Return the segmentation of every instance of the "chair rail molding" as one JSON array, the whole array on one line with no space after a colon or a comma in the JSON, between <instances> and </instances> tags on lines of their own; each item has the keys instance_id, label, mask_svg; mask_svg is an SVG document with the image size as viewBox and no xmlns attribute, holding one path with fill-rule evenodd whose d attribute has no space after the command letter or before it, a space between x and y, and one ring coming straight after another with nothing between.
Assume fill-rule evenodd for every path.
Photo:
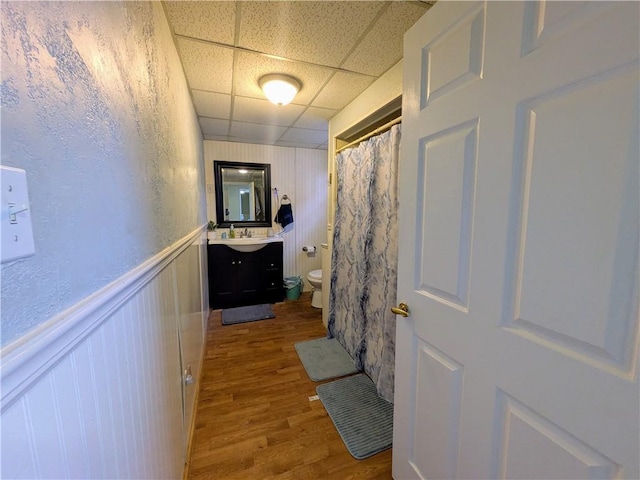
<instances>
[{"instance_id":1,"label":"chair rail molding","mask_svg":"<svg viewBox=\"0 0 640 480\"><path fill-rule=\"evenodd\" d=\"M10 406L61 359L65 357L76 346L154 278L194 242L197 237L205 232L206 224L203 224L187 235L138 266L102 288L5 347L0 352L1 383L2 395L0 403L0 411L4 412Z\"/></svg>"}]
</instances>

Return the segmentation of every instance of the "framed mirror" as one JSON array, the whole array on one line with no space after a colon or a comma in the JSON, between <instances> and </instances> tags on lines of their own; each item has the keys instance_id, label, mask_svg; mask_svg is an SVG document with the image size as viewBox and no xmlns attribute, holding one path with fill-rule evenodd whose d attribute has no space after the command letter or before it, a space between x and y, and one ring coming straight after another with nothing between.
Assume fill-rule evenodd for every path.
<instances>
[{"instance_id":1,"label":"framed mirror","mask_svg":"<svg viewBox=\"0 0 640 480\"><path fill-rule=\"evenodd\" d=\"M216 221L220 227L226 228L231 225L249 227L271 227L271 201L270 164L263 164L220 161L215 160L214 165L215 191L216 203Z\"/></svg>"}]
</instances>

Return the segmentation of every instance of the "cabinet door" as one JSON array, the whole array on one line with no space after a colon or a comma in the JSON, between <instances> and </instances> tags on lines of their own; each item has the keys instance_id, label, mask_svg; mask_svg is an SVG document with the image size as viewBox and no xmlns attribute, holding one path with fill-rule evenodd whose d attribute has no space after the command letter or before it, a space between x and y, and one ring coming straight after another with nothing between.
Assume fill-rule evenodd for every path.
<instances>
[{"instance_id":1,"label":"cabinet door","mask_svg":"<svg viewBox=\"0 0 640 480\"><path fill-rule=\"evenodd\" d=\"M264 269L260 254L252 253L239 253L237 257L236 270L236 285L239 302L244 305L248 305L260 301L260 294L263 287L263 281Z\"/></svg>"},{"instance_id":2,"label":"cabinet door","mask_svg":"<svg viewBox=\"0 0 640 480\"><path fill-rule=\"evenodd\" d=\"M237 263L236 256L231 249L223 245L210 245L208 253L209 255L209 280L210 302L211 308L223 308L236 302L238 299L236 283L236 277Z\"/></svg>"}]
</instances>

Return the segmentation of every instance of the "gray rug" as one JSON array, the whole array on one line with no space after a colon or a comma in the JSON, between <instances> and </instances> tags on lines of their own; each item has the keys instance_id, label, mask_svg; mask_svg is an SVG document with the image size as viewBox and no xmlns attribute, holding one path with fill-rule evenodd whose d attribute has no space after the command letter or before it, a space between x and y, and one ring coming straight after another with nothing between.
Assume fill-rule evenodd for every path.
<instances>
[{"instance_id":1,"label":"gray rug","mask_svg":"<svg viewBox=\"0 0 640 480\"><path fill-rule=\"evenodd\" d=\"M350 454L358 460L366 458L392 447L393 429L393 404L378 396L375 386L368 376L359 374L320 385L315 389L318 395L333 422Z\"/></svg>"},{"instance_id":2,"label":"gray rug","mask_svg":"<svg viewBox=\"0 0 640 480\"><path fill-rule=\"evenodd\" d=\"M225 309L222 312L222 325L229 325L255 321L260 320L276 318L270 304L261 304L259 305L255 305Z\"/></svg>"},{"instance_id":3,"label":"gray rug","mask_svg":"<svg viewBox=\"0 0 640 480\"><path fill-rule=\"evenodd\" d=\"M335 339L320 338L314 340L296 343L294 346L307 373L310 379L314 381L320 381L328 379L340 377L358 372L354 364L353 360L339 342Z\"/></svg>"}]
</instances>

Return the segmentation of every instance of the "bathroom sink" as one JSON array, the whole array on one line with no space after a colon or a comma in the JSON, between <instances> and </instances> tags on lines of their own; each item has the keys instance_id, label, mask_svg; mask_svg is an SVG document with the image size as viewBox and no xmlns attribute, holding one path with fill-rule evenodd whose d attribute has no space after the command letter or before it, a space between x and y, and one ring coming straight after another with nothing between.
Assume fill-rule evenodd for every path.
<instances>
[{"instance_id":1,"label":"bathroom sink","mask_svg":"<svg viewBox=\"0 0 640 480\"><path fill-rule=\"evenodd\" d=\"M267 244L275 242L283 242L282 237L269 237L260 235L247 238L248 237L229 239L231 238L224 239L220 238L209 240L209 244L221 244L226 245L237 251L244 252L253 252L265 247Z\"/></svg>"}]
</instances>

